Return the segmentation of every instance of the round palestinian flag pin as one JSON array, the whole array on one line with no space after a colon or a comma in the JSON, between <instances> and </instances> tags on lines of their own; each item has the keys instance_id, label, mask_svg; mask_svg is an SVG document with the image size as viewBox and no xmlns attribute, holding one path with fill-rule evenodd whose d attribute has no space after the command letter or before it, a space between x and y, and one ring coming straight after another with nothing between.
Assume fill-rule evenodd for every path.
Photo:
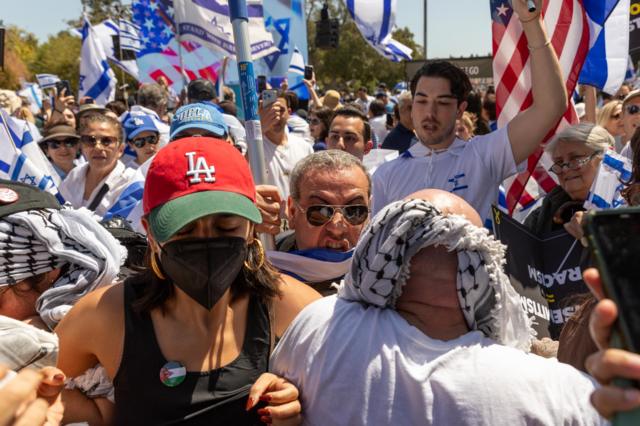
<instances>
[{"instance_id":1,"label":"round palestinian flag pin","mask_svg":"<svg viewBox=\"0 0 640 426\"><path fill-rule=\"evenodd\" d=\"M186 376L186 369L181 363L174 361L170 361L163 366L160 371L160 379L163 384L168 387L175 387L181 384L185 380Z\"/></svg>"}]
</instances>

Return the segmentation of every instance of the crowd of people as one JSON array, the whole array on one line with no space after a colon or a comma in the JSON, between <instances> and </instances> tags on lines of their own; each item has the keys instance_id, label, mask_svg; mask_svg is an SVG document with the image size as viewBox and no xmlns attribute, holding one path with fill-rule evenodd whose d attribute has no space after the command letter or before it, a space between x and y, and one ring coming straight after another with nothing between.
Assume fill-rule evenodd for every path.
<instances>
[{"instance_id":1,"label":"crowd of people","mask_svg":"<svg viewBox=\"0 0 640 426\"><path fill-rule=\"evenodd\" d=\"M491 205L496 203L501 182L526 168L526 162L566 110L569 101L557 58L538 10L530 13L524 0L513 3L531 51L532 106L497 129L494 92L473 86L464 71L446 61L431 61L418 70L407 88L390 91L382 82L370 96L367 86L350 91L318 90L314 78L305 81L311 100L303 102L284 83L273 102L259 104L267 182L255 182L247 157L251 148L231 89L220 98L212 81L192 80L177 99L164 82L140 84L135 97L101 105L56 90L37 114L11 96L0 97L0 106L28 126L60 182L60 198L25 183L0 179L0 425L73 424L329 424L333 425L432 424L604 424L616 414L640 407L640 390L618 387L614 378L640 379L640 355L608 347L618 310L605 296L592 259L584 259L584 280L565 296L575 315L549 339L540 339L504 269L506 248L491 233ZM540 237L562 229L583 242L584 205L605 153L615 151L630 159L634 168L623 192L628 205L640 205L640 91L625 85L613 96L586 87L580 123L558 132L545 148L558 182L523 222L532 233Z\"/></svg>"}]
</instances>

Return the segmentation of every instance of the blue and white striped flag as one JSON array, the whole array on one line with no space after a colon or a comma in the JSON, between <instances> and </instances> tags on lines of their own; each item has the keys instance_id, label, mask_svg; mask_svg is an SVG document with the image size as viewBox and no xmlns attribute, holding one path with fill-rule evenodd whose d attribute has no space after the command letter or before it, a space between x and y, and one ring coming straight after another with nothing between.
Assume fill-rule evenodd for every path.
<instances>
[{"instance_id":1,"label":"blue and white striped flag","mask_svg":"<svg viewBox=\"0 0 640 426\"><path fill-rule=\"evenodd\" d=\"M22 83L22 89L16 93L20 96L28 99L30 104L30 109L33 114L38 114L42 107L42 103L43 97L42 91L39 86L35 83Z\"/></svg>"},{"instance_id":2,"label":"blue and white striped flag","mask_svg":"<svg viewBox=\"0 0 640 426\"><path fill-rule=\"evenodd\" d=\"M120 21L120 28L112 19L107 19L99 24L92 27L95 32L104 51L110 61L135 79L139 81L139 71L137 63L135 59L129 60L124 59L119 61L118 57L120 52L115 52L113 37L120 37L121 49L123 53L127 50L131 50L137 53L140 49L140 37L134 33L139 27L128 21Z\"/></svg>"},{"instance_id":3,"label":"blue and white striped flag","mask_svg":"<svg viewBox=\"0 0 640 426\"><path fill-rule=\"evenodd\" d=\"M51 74L36 74L36 78L39 85L42 89L46 89L55 87L56 83L61 81L59 77L57 75Z\"/></svg>"},{"instance_id":4,"label":"blue and white striped flag","mask_svg":"<svg viewBox=\"0 0 640 426\"><path fill-rule=\"evenodd\" d=\"M235 47L229 9L228 0L184 0L174 3L174 15L181 41L190 41L198 43L223 54L235 57ZM274 44L272 34L265 29L263 5L261 0L247 0L250 48L253 59L258 59L270 54L278 52L278 48Z\"/></svg>"},{"instance_id":5,"label":"blue and white striped flag","mask_svg":"<svg viewBox=\"0 0 640 426\"><path fill-rule=\"evenodd\" d=\"M626 202L622 196L621 193L625 186L624 182L629 182L632 175L632 170L631 161L627 158L610 150L605 153L603 160L600 165L598 173L593 183L584 206L587 210L593 209L598 210L625 206Z\"/></svg>"},{"instance_id":6,"label":"blue and white striped flag","mask_svg":"<svg viewBox=\"0 0 640 426\"><path fill-rule=\"evenodd\" d=\"M136 52L140 51L142 47L141 43L140 28L139 26L127 20L120 19L118 27L119 27L120 45L123 50L131 50Z\"/></svg>"},{"instance_id":7,"label":"blue and white striped flag","mask_svg":"<svg viewBox=\"0 0 640 426\"><path fill-rule=\"evenodd\" d=\"M393 39L391 34L395 26L395 20L396 0L344 0L350 13L363 37L377 52L394 62L398 62L412 59L412 49L404 45Z\"/></svg>"},{"instance_id":8,"label":"blue and white striped flag","mask_svg":"<svg viewBox=\"0 0 640 426\"><path fill-rule=\"evenodd\" d=\"M59 177L29 132L28 122L10 117L4 110L0 108L0 178L30 184L55 195L60 202L65 202L58 191Z\"/></svg>"},{"instance_id":9,"label":"blue and white striped flag","mask_svg":"<svg viewBox=\"0 0 640 426\"><path fill-rule=\"evenodd\" d=\"M583 0L590 28L590 49L579 78L579 83L594 86L610 94L615 94L624 81L627 70L629 51L629 40L630 0Z\"/></svg>"},{"instance_id":10,"label":"blue and white striped flag","mask_svg":"<svg viewBox=\"0 0 640 426\"><path fill-rule=\"evenodd\" d=\"M309 94L307 89L303 82L305 66L304 57L296 45L292 53L287 77L289 85L289 90L295 92L299 99L304 100L309 99Z\"/></svg>"},{"instance_id":11,"label":"blue and white striped flag","mask_svg":"<svg viewBox=\"0 0 640 426\"><path fill-rule=\"evenodd\" d=\"M636 81L637 77L636 72L632 57L630 56L629 55L627 70L625 76L625 82L632 83Z\"/></svg>"},{"instance_id":12,"label":"blue and white striped flag","mask_svg":"<svg viewBox=\"0 0 640 426\"><path fill-rule=\"evenodd\" d=\"M82 42L80 68L79 99L88 96L95 100L95 104L104 105L111 101L115 98L115 94L116 78L108 63L106 54L96 32L85 17L85 21L82 32L83 37Z\"/></svg>"},{"instance_id":13,"label":"blue and white striped flag","mask_svg":"<svg viewBox=\"0 0 640 426\"><path fill-rule=\"evenodd\" d=\"M146 234L141 223L141 218L143 214L142 201L144 189L145 176L148 165L143 169L139 168L133 178L130 184L123 190L118 199L108 212L103 216L103 220L107 220L115 216L119 216L129 221L133 229L137 232Z\"/></svg>"}]
</instances>

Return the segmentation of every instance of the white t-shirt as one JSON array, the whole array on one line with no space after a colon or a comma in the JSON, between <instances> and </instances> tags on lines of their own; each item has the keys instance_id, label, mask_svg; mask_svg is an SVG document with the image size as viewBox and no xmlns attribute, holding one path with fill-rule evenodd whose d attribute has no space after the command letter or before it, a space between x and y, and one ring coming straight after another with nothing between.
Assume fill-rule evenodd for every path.
<instances>
[{"instance_id":1,"label":"white t-shirt","mask_svg":"<svg viewBox=\"0 0 640 426\"><path fill-rule=\"evenodd\" d=\"M627 142L624 146L620 152L621 155L627 158L632 161L633 161L633 152L631 148L631 143L629 142Z\"/></svg>"},{"instance_id":2,"label":"white t-shirt","mask_svg":"<svg viewBox=\"0 0 640 426\"><path fill-rule=\"evenodd\" d=\"M137 171L130 168L126 168L122 162L118 161L115 168L95 188L87 200L83 200L86 179L89 163L86 163L71 170L60 186L59 190L65 201L71 203L74 208L86 207L90 206L93 200L100 191L103 185L107 184L109 189L95 210L96 215L103 217L117 201L122 192L133 180Z\"/></svg>"},{"instance_id":3,"label":"white t-shirt","mask_svg":"<svg viewBox=\"0 0 640 426\"><path fill-rule=\"evenodd\" d=\"M430 338L408 323L394 310L377 308L329 296L310 304L294 320L273 352L270 363L273 372L286 378L299 388L305 425L509 425L589 425L606 424L591 406L589 398L596 385L591 378L568 365L500 345L476 332L471 332L451 341L441 341Z\"/></svg>"},{"instance_id":4,"label":"white t-shirt","mask_svg":"<svg viewBox=\"0 0 640 426\"><path fill-rule=\"evenodd\" d=\"M308 143L312 145L314 144L314 140L310 133L310 127L308 122L304 119L296 114L292 114L287 121L287 126L290 132L296 134L302 138Z\"/></svg>"},{"instance_id":5,"label":"white t-shirt","mask_svg":"<svg viewBox=\"0 0 640 426\"><path fill-rule=\"evenodd\" d=\"M264 149L265 164L267 165L267 179L269 184L277 186L281 196L286 200L290 194L289 187L289 181L291 173L298 161L313 153L313 147L299 136L298 136L287 131L287 143L283 145L276 145L264 137L264 141L263 145Z\"/></svg>"},{"instance_id":6,"label":"white t-shirt","mask_svg":"<svg viewBox=\"0 0 640 426\"><path fill-rule=\"evenodd\" d=\"M506 178L525 169L526 162L516 166L508 136L507 127L486 135L477 136L467 142L457 138L446 151L432 154L430 149L421 143L417 143L395 160L379 166L373 177L373 215L391 202L399 200L419 190L430 188L441 189L455 194L466 200L481 216L484 222L490 217L490 206L497 201L498 187Z\"/></svg>"}]
</instances>

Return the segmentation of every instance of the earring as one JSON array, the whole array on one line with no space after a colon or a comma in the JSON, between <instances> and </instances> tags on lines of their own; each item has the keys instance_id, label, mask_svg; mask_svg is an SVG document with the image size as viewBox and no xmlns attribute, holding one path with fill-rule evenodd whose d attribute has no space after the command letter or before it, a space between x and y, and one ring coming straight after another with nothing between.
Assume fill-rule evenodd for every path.
<instances>
[{"instance_id":1,"label":"earring","mask_svg":"<svg viewBox=\"0 0 640 426\"><path fill-rule=\"evenodd\" d=\"M157 255L153 252L152 251L150 261L152 270L157 277L161 280L166 280L166 278L162 272L161 271L157 263L156 256Z\"/></svg>"},{"instance_id":2,"label":"earring","mask_svg":"<svg viewBox=\"0 0 640 426\"><path fill-rule=\"evenodd\" d=\"M264 265L265 259L265 253L264 248L261 242L258 238L254 238L254 239L250 246L257 245L257 252L258 250L257 256L258 260L257 261L257 266L253 267L249 264L249 259L251 255L248 256L247 260L245 260L244 265L250 272L256 272Z\"/></svg>"}]
</instances>

